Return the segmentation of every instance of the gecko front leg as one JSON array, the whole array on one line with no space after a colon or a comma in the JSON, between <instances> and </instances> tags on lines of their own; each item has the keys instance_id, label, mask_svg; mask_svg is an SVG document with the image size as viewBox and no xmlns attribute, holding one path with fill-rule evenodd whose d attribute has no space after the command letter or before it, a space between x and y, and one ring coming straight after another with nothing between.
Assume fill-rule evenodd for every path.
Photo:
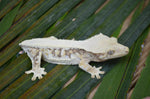
<instances>
[{"instance_id":1,"label":"gecko front leg","mask_svg":"<svg viewBox=\"0 0 150 99\"><path fill-rule=\"evenodd\" d=\"M28 56L30 57L32 64L32 69L31 70L24 72L27 74L33 73L32 81L36 80L37 76L39 80L40 79L42 78L42 75L46 75L46 74L45 70L44 72L45 68L41 68L40 66L41 62L42 53L39 49L33 48L28 48L30 49L26 49L28 50L26 51Z\"/></svg>"},{"instance_id":2,"label":"gecko front leg","mask_svg":"<svg viewBox=\"0 0 150 99\"><path fill-rule=\"evenodd\" d=\"M83 59L82 58L79 64L79 67L90 74L91 74L91 78L95 78L95 75L97 79L100 79L100 75L98 74L104 74L105 72L104 71L100 71L100 70L102 67L101 66L97 68L94 66L93 67L89 64L89 60Z\"/></svg>"}]
</instances>

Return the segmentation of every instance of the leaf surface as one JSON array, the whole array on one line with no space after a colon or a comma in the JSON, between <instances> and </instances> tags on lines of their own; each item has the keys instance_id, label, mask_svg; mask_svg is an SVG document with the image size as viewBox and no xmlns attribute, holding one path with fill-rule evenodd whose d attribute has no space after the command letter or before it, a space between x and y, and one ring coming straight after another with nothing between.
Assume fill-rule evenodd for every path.
<instances>
[{"instance_id":1,"label":"leaf surface","mask_svg":"<svg viewBox=\"0 0 150 99\"><path fill-rule=\"evenodd\" d=\"M17 7L10 11L0 22L0 36L4 34L2 33L5 33L11 26L17 13L18 13L18 11L22 3L20 3Z\"/></svg>"},{"instance_id":2,"label":"leaf surface","mask_svg":"<svg viewBox=\"0 0 150 99\"><path fill-rule=\"evenodd\" d=\"M81 39L86 39L101 32L105 34L105 35L118 37L123 25L124 21L138 5L144 5L145 1L137 0L75 0L26 0L20 8L18 12L14 22L10 29L5 32L0 38L0 97L9 99L14 98L14 99L19 98L21 99L26 98L41 98L64 99L68 98L75 99L82 99L88 97L88 95L93 89L98 84L102 81L100 88L102 87L102 90L100 90L102 96L100 98L107 94L110 99L116 97L118 98L122 96L126 98L126 92L130 84L131 77L133 73L136 64L139 57L140 47L141 41L142 43L148 33L146 28L149 26L149 5L143 10L136 11L136 14L134 14L129 26L122 35L118 39L121 44L124 44L130 47L130 51L129 55L121 58L115 59L100 63L93 62L89 63L93 66L103 66L102 70L106 71L106 74L100 76L104 79L96 80L98 79L91 79L90 75L80 69L79 69L77 65L72 66L68 65L59 65L48 63L42 61L41 66L46 68L47 74L41 80L37 80L33 82L31 80L32 75L27 75L23 73L31 68L31 62L26 54L21 55L17 54L21 49L18 45L21 41L32 38L54 36L58 38L66 39L70 39L74 38L78 40ZM0 8L7 13L5 13L0 16L2 17L12 11L7 4L7 9L4 7ZM68 85L64 89L64 85L76 74L77 75L73 81ZM13 3L11 7L16 7L17 3ZM142 9L144 7L138 6Z\"/></svg>"}]
</instances>

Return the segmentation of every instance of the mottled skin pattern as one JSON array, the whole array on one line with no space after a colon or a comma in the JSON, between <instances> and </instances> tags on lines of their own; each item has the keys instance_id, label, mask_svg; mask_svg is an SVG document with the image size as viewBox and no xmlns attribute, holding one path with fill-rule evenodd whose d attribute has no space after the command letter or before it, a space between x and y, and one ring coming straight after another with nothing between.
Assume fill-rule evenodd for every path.
<instances>
[{"instance_id":1,"label":"mottled skin pattern","mask_svg":"<svg viewBox=\"0 0 150 99\"><path fill-rule=\"evenodd\" d=\"M90 61L101 61L103 60L99 59L99 55L104 55L102 54L97 54L97 55L90 52L88 52L82 49L77 49L73 48L69 49L57 48L50 48L46 49L32 48L29 47L26 51L32 62L32 70L26 71L26 75L27 74L33 73L34 74L32 78L33 81L37 79L36 78L37 76L39 80L40 79L42 78L42 75L46 75L45 69L40 67L41 62L41 58L47 62L59 64L74 64L72 65L79 64L79 67L89 73L90 73L92 78L96 77L95 76L99 79L100 78L99 74L104 74L104 71L100 71L101 67L97 68L95 66L93 67L90 65L89 64ZM64 62L66 59L67 61L64 63ZM55 60L57 61L54 61Z\"/></svg>"},{"instance_id":2,"label":"mottled skin pattern","mask_svg":"<svg viewBox=\"0 0 150 99\"><path fill-rule=\"evenodd\" d=\"M44 76L46 73L43 68L40 67L41 63L41 59L45 60L47 62L57 64L69 65L73 65L78 64L81 69L87 72L91 75L92 78L95 78L100 79L100 75L98 74L104 74L105 72L99 70L102 68L101 66L97 68L95 66L91 66L89 63L90 61L101 62L110 59L120 57L127 55L129 51L128 47L125 46L118 43L116 38L106 36L101 33L97 35L85 40L80 41L70 40L58 39L52 36L53 37L43 38L39 38L35 39L27 40L24 41L19 44L27 54L30 58L32 63L32 69L28 71L26 71L26 75L27 74L33 73L34 74L32 78L33 82L38 76L38 79L41 79L43 74Z\"/></svg>"}]
</instances>

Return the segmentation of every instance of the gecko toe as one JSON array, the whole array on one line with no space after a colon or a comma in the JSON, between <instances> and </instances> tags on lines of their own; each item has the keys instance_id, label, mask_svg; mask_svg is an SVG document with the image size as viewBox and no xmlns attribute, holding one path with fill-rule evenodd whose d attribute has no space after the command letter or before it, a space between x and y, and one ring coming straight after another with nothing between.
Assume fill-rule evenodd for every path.
<instances>
[{"instance_id":1,"label":"gecko toe","mask_svg":"<svg viewBox=\"0 0 150 99\"><path fill-rule=\"evenodd\" d=\"M96 77L98 79L100 79L101 78L99 74L97 74Z\"/></svg>"},{"instance_id":2,"label":"gecko toe","mask_svg":"<svg viewBox=\"0 0 150 99\"><path fill-rule=\"evenodd\" d=\"M98 69L102 69L102 66L101 66L99 67L98 68Z\"/></svg>"},{"instance_id":3,"label":"gecko toe","mask_svg":"<svg viewBox=\"0 0 150 99\"><path fill-rule=\"evenodd\" d=\"M42 71L46 70L44 69L46 68L41 68Z\"/></svg>"},{"instance_id":4,"label":"gecko toe","mask_svg":"<svg viewBox=\"0 0 150 99\"><path fill-rule=\"evenodd\" d=\"M95 78L95 75L91 74L91 78Z\"/></svg>"},{"instance_id":5,"label":"gecko toe","mask_svg":"<svg viewBox=\"0 0 150 99\"><path fill-rule=\"evenodd\" d=\"M28 70L30 71L25 71L26 75L27 74L33 73L33 70Z\"/></svg>"},{"instance_id":6,"label":"gecko toe","mask_svg":"<svg viewBox=\"0 0 150 99\"><path fill-rule=\"evenodd\" d=\"M43 75L46 75L47 73L48 72L43 72Z\"/></svg>"},{"instance_id":7,"label":"gecko toe","mask_svg":"<svg viewBox=\"0 0 150 99\"><path fill-rule=\"evenodd\" d=\"M41 74L40 76L39 74L38 79L42 79L43 78Z\"/></svg>"},{"instance_id":8,"label":"gecko toe","mask_svg":"<svg viewBox=\"0 0 150 99\"><path fill-rule=\"evenodd\" d=\"M36 80L37 76L33 76L31 80L34 81Z\"/></svg>"},{"instance_id":9,"label":"gecko toe","mask_svg":"<svg viewBox=\"0 0 150 99\"><path fill-rule=\"evenodd\" d=\"M106 72L104 71L100 71L100 74L104 74Z\"/></svg>"}]
</instances>

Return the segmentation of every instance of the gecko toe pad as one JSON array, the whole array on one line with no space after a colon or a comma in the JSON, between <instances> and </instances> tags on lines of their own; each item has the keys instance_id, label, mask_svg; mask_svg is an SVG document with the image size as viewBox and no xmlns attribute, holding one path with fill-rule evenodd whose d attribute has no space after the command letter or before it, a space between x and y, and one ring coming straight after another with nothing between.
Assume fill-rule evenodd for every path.
<instances>
[{"instance_id":1,"label":"gecko toe pad","mask_svg":"<svg viewBox=\"0 0 150 99\"><path fill-rule=\"evenodd\" d=\"M104 74L106 72L102 71L99 70L103 68L101 67L96 68L94 65L90 73L91 74L91 78L95 78L95 75L97 79L100 79L101 78L99 74Z\"/></svg>"},{"instance_id":2,"label":"gecko toe pad","mask_svg":"<svg viewBox=\"0 0 150 99\"><path fill-rule=\"evenodd\" d=\"M37 79L42 79L43 78L42 75L46 75L47 74L44 70L46 69L44 68L37 68L39 69L34 69L24 72L27 74L33 73L33 76L31 80L33 81L36 80L37 76L39 78Z\"/></svg>"}]
</instances>

